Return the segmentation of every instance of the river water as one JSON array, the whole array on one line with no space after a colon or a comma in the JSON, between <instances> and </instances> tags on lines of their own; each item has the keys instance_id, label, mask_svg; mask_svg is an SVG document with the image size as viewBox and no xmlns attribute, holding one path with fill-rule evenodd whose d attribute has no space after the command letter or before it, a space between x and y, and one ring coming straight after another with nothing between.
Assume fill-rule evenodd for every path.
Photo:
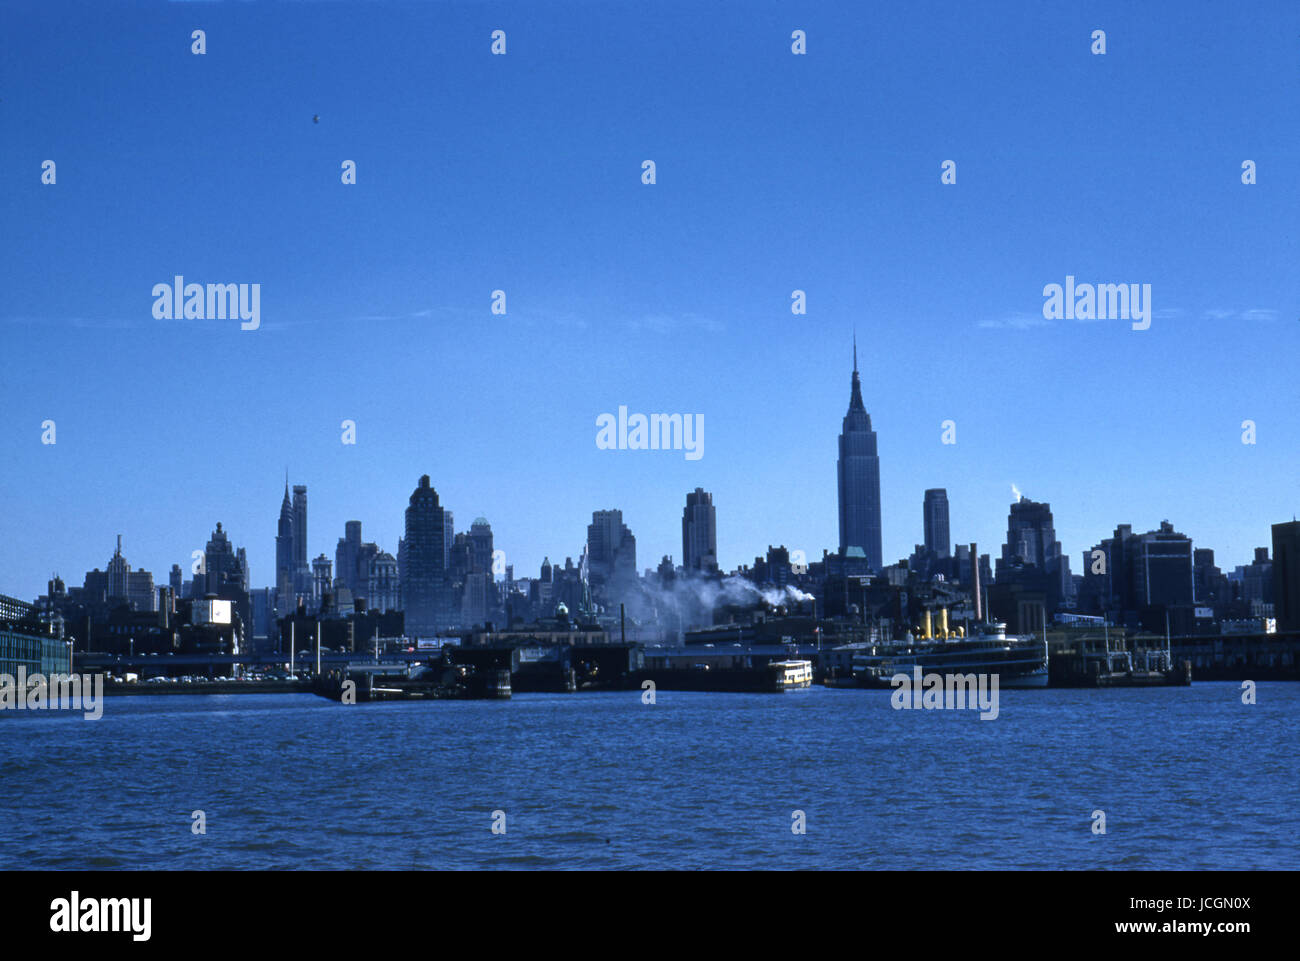
<instances>
[{"instance_id":1,"label":"river water","mask_svg":"<svg viewBox=\"0 0 1300 961\"><path fill-rule=\"evenodd\" d=\"M517 695L512 701L340 704L308 695L131 696L106 699L102 719L87 722L78 714L7 712L0 719L0 868L385 869L577 868L1192 869L1300 868L1300 764L1295 750L1300 684L1260 683L1255 705L1243 705L1239 684L1224 682L1168 690L1002 690L998 718L982 722L975 711L893 710L888 691L814 689L777 695L658 692L656 704L643 704L640 692ZM204 811L206 834L193 833L195 811ZM1095 811L1104 812L1106 834L1094 833Z\"/></svg>"}]
</instances>

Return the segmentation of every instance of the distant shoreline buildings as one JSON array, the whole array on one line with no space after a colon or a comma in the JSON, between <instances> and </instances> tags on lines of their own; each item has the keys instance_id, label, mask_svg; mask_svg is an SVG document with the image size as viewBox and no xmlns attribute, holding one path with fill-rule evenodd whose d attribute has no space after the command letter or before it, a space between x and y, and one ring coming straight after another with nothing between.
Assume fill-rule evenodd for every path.
<instances>
[{"instance_id":1,"label":"distant shoreline buildings","mask_svg":"<svg viewBox=\"0 0 1300 961\"><path fill-rule=\"evenodd\" d=\"M1082 555L1082 574L1074 574L1057 538L1050 504L1019 497L1008 509L1006 536L994 563L973 544L953 542L947 489L927 488L920 503L922 540L909 557L887 565L883 560L879 451L864 401L855 343L849 406L842 420L836 469L840 543L817 559L776 544L749 564L724 573L718 563L718 519L713 494L700 487L686 493L681 522L681 564L668 557L639 571L636 538L619 508L594 509L578 559L543 560L537 577L520 576L500 559L492 526L481 516L460 533L426 473L411 492L395 556L363 538L361 520L348 520L332 552L309 560L307 486L286 483L276 526L274 584L253 590L245 551L218 522L187 580L180 564L172 564L166 586L156 586L151 572L129 566L119 539L105 570L87 571L82 585L68 588L56 574L32 608L51 631L84 652L277 651L318 632L332 644L357 651L379 638L443 638L473 631L508 632L529 624L555 635L581 624L625 637L670 642L776 608L806 619L806 630L837 619L883 639L908 637L931 610L942 609L953 624L995 618L1015 633L1038 632L1056 619L1093 619L1133 630L1195 634L1219 630L1300 631L1300 522L1272 525L1272 552L1260 546L1251 562L1224 574L1213 555L1164 520L1157 529L1138 534L1126 523Z\"/></svg>"}]
</instances>

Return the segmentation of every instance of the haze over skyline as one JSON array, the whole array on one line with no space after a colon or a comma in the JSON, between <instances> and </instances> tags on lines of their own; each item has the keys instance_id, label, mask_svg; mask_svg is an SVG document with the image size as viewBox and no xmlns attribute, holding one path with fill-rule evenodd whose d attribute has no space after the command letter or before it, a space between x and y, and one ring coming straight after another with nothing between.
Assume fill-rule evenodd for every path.
<instances>
[{"instance_id":1,"label":"haze over skyline","mask_svg":"<svg viewBox=\"0 0 1300 961\"><path fill-rule=\"evenodd\" d=\"M67 4L79 27L63 36L43 29L45 5L13 4L0 82L0 179L10 252L0 267L2 530L0 593L35 598L55 570L71 585L109 559L119 532L128 561L161 581L221 524L248 554L253 588L274 585L274 535L285 475L309 488L309 555L332 554L346 519L395 555L407 498L425 472L462 531L483 514L518 577L579 554L593 509L619 508L637 540L639 570L679 554L684 496L698 486L714 494L720 566L729 571L780 543L815 560L837 544L835 442L848 402L855 329L865 406L879 439L885 563L906 557L921 540L924 490L947 488L953 540L998 556L1013 490L1049 504L1075 574L1083 551L1126 522L1145 532L1167 519L1230 571L1296 512L1300 442L1293 366L1300 337L1295 209L1300 209L1300 7L1179 4L1177 16L1110 2L1074 9L933 2L877 11L754 4L586 4L172 4L163 9ZM242 332L237 321L155 320L151 289L178 274L198 283L260 283L262 328ZM1153 324L1043 319L1043 287L1066 280L1152 285ZM619 409L703 415L705 452L599 450L596 419ZM508 33L508 55L490 55L490 32ZM793 29L808 32L808 55L790 54ZM1088 52L1095 28L1107 30L1107 55ZM207 30L207 54L189 53L194 28ZM807 291L807 315L791 314L791 291ZM357 184L340 184L340 163L357 162ZM356 421L356 446L339 442L344 419ZM41 184L43 160L57 161L57 184ZM1258 184L1240 182L1245 159L1258 164ZM939 183L946 159L957 162L957 184ZM44 420L57 422L57 444L40 443ZM640 183L644 159L656 161L657 183ZM509 298L505 316L490 312L495 289ZM1242 421L1257 424L1257 444L1242 444ZM943 421L955 421L957 444L941 443Z\"/></svg>"}]
</instances>

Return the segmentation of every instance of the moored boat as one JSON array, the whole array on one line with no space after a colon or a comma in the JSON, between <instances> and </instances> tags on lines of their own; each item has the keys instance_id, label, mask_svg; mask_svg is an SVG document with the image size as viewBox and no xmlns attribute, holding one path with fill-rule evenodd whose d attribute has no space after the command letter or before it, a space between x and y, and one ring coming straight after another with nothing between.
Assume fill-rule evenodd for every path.
<instances>
[{"instance_id":1,"label":"moored boat","mask_svg":"<svg viewBox=\"0 0 1300 961\"><path fill-rule=\"evenodd\" d=\"M911 675L918 666L924 674L998 674L1001 688L1047 687L1048 678L1048 654L1045 639L1006 634L1005 624L992 624L981 633L969 637L941 640L907 641L876 645L853 657L853 673L860 687L890 688L892 678L899 674Z\"/></svg>"}]
</instances>

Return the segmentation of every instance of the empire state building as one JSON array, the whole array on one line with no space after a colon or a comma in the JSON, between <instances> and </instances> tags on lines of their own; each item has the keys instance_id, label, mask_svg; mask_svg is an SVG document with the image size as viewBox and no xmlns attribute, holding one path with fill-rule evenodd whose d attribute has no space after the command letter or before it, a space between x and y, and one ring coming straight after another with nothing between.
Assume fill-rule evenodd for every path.
<instances>
[{"instance_id":1,"label":"empire state building","mask_svg":"<svg viewBox=\"0 0 1300 961\"><path fill-rule=\"evenodd\" d=\"M883 567L882 532L879 461L877 450L877 437L863 403L858 369L855 342L850 404L839 437L839 457L837 461L840 553L847 554L853 547L862 550L872 571L879 572Z\"/></svg>"}]
</instances>

